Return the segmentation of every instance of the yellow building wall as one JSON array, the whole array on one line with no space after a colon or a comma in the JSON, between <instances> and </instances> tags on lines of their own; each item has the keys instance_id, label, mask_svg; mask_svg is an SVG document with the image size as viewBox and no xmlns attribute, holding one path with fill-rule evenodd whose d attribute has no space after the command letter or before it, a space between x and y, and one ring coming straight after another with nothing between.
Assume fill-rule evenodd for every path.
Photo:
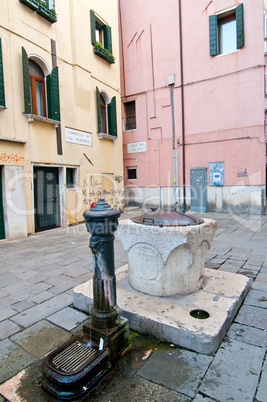
<instances>
[{"instance_id":1,"label":"yellow building wall","mask_svg":"<svg viewBox=\"0 0 267 402\"><path fill-rule=\"evenodd\" d=\"M24 166L25 178L25 194L27 214L27 233L34 233L34 205L33 188L34 184L33 171L34 166L54 166L59 168L61 208L61 226L83 221L83 212L102 196L113 206L122 210L123 204L123 168L119 60L118 15L117 1L101 0L86 2L79 0L56 0L55 4L58 21L52 24L17 0L2 0L0 4L2 51L4 74L6 109L0 112L0 155L16 155L21 159L11 161L13 165L19 164ZM23 79L22 74L22 45L29 56L37 55L51 72L52 67L51 38L56 44L56 58L59 74L62 151L62 155L58 154L56 129L53 124L35 120L30 123L24 113ZM105 138L100 139L97 129L96 87L108 94L110 99L116 95L118 137L113 141ZM90 8L112 28L112 52L115 58L115 64L110 64L94 54L91 42ZM91 133L91 146L67 142L65 132L66 128ZM74 188L66 189L66 167L76 168L76 179ZM10 164L2 157L0 165Z\"/></svg>"}]
</instances>

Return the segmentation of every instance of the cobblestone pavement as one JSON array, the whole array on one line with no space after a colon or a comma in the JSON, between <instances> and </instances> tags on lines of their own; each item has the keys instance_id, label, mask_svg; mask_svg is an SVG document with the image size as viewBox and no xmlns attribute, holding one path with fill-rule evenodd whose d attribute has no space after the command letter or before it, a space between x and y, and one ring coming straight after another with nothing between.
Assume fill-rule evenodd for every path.
<instances>
[{"instance_id":1,"label":"cobblestone pavement","mask_svg":"<svg viewBox=\"0 0 267 402\"><path fill-rule=\"evenodd\" d=\"M266 255L267 243L267 216L252 216L208 213L195 215L215 219L219 225L212 247L207 256L206 267L249 276L251 283L251 289L217 352L207 356L131 332L131 349L123 358L118 361L112 371L85 400L90 401L229 401L267 401L267 361L266 357L267 339L267 261ZM81 326L89 317L73 308L72 290L75 286L93 277L93 266L91 252L88 246L89 236L83 223L72 227L44 232L24 239L13 241L0 241L0 390L0 401L29 401L38 402L55 401L40 388L40 365L43 357L54 348L81 330ZM127 258L120 241L116 239L115 246L116 269L127 263ZM127 208L122 215L121 219L142 214L141 210Z\"/></svg>"}]
</instances>

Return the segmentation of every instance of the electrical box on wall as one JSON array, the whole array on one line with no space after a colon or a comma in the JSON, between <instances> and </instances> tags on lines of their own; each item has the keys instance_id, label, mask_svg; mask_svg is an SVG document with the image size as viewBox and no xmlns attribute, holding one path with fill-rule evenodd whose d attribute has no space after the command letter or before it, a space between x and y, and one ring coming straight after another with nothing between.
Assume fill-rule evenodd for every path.
<instances>
[{"instance_id":1,"label":"electrical box on wall","mask_svg":"<svg viewBox=\"0 0 267 402\"><path fill-rule=\"evenodd\" d=\"M224 184L224 162L210 162L209 165L209 186L223 186Z\"/></svg>"}]
</instances>

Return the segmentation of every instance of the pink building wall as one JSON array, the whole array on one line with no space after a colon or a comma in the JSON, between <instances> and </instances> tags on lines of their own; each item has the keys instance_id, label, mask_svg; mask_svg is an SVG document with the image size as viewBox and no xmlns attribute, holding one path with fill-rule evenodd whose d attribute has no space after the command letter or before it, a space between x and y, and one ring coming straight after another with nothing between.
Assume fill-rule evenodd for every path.
<instances>
[{"instance_id":1,"label":"pink building wall","mask_svg":"<svg viewBox=\"0 0 267 402\"><path fill-rule=\"evenodd\" d=\"M266 146L264 128L264 65L263 2L259 0L244 0L244 20L245 46L232 53L215 56L210 56L209 45L209 16L240 4L237 0L189 1L181 0L184 94L184 125L185 143L182 145L182 120L179 22L179 0L171 0L164 2L157 0L119 0L121 44L121 85L123 101L136 100L136 130L124 131L123 136L125 169L132 166L137 167L137 180L127 180L125 175L125 185L128 201L158 205L159 188L164 192L162 203L167 206L172 204L173 171L172 118L170 91L167 80L168 74L175 74L174 94L176 186L179 177L183 187L183 171L182 146L185 153L185 187L187 208L190 208L190 170L196 168L207 168L208 209L222 210L225 206L247 212L249 202L251 210L262 213L265 203ZM224 162L224 186L220 188L209 188L209 166L210 162ZM127 148L128 143L146 141L146 152L128 153ZM178 174L178 159L177 138L180 142L180 165ZM246 170L247 176L240 178L238 173L241 169ZM221 200L214 204L214 197ZM234 201L232 194L236 194Z\"/></svg>"}]
</instances>

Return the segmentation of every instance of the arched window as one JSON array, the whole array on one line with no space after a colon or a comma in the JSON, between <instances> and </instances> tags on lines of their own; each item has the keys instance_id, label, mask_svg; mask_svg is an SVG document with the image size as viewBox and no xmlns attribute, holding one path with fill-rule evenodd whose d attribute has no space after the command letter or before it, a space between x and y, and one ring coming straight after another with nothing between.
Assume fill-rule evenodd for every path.
<instances>
[{"instance_id":1,"label":"arched window","mask_svg":"<svg viewBox=\"0 0 267 402\"><path fill-rule=\"evenodd\" d=\"M100 103L101 121L101 128L100 132L105 133L107 133L107 111L105 101L102 95L100 93Z\"/></svg>"},{"instance_id":2,"label":"arched window","mask_svg":"<svg viewBox=\"0 0 267 402\"><path fill-rule=\"evenodd\" d=\"M60 105L59 90L58 67L56 66L50 71L49 67L43 59L37 55L30 55L29 57L26 51L22 46L23 85L24 95L24 111L26 115L34 115L42 118L46 118L57 121L60 121Z\"/></svg>"},{"instance_id":3,"label":"arched window","mask_svg":"<svg viewBox=\"0 0 267 402\"><path fill-rule=\"evenodd\" d=\"M98 122L97 129L99 134L106 134L104 138L109 138L110 136L115 137L117 136L117 127L116 104L116 99L115 95L111 100L108 94L104 91L99 91L98 87L96 87L97 114L97 118Z\"/></svg>"},{"instance_id":4,"label":"arched window","mask_svg":"<svg viewBox=\"0 0 267 402\"><path fill-rule=\"evenodd\" d=\"M46 111L45 84L45 80L44 75L41 69L33 60L29 60L29 72L31 84L30 88L31 90L32 109L32 113L36 115L46 117Z\"/></svg>"}]
</instances>

